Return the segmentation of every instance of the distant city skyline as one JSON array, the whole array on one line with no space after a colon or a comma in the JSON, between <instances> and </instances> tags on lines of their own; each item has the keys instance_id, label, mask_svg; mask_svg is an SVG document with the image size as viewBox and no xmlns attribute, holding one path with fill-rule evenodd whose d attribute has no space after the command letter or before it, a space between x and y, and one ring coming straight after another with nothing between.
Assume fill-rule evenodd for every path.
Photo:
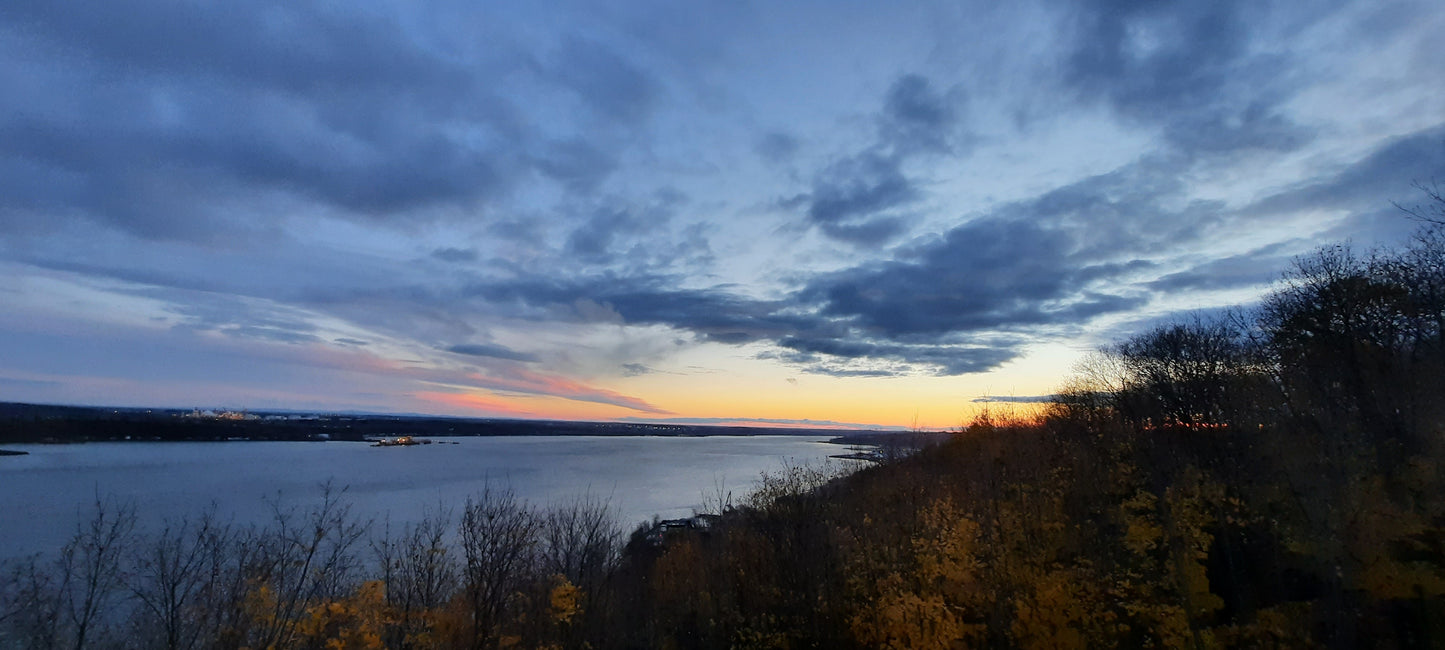
<instances>
[{"instance_id":1,"label":"distant city skyline","mask_svg":"<svg viewBox=\"0 0 1445 650\"><path fill-rule=\"evenodd\" d=\"M1361 250L1403 241L1414 224L1394 206L1423 200L1413 184L1445 180L1445 71L1437 51L1445 10L1438 2L1319 2L731 3L702 7L662 3L268 2L235 3L109 2L84 6L15 0L0 9L0 401L175 408L271 409L656 422L949 428L990 402L1031 402L1056 390L1083 353L1165 319L1253 303L1300 253L1344 241Z\"/></svg>"}]
</instances>

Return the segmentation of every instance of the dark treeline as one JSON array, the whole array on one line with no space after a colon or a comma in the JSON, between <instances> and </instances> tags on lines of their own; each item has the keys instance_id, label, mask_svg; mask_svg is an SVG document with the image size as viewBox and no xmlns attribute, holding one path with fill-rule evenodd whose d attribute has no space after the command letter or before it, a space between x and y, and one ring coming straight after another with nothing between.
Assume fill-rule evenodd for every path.
<instances>
[{"instance_id":1,"label":"dark treeline","mask_svg":"<svg viewBox=\"0 0 1445 650\"><path fill-rule=\"evenodd\" d=\"M1445 228L1427 225L1407 247L1360 254L1336 245L1302 258L1255 311L1164 325L1103 349L1084 363L1052 405L1022 418L986 413L941 444L848 474L796 465L765 477L759 490L735 503L724 493L712 498L713 518L641 526L624 540L596 500L537 510L499 489L402 531L365 531L334 498L307 514L279 512L272 527L237 529L203 518L137 537L124 510L106 505L59 555L10 565L0 588L0 643L13 647L318 648L730 648L1445 647L1445 357Z\"/></svg>"}]
</instances>

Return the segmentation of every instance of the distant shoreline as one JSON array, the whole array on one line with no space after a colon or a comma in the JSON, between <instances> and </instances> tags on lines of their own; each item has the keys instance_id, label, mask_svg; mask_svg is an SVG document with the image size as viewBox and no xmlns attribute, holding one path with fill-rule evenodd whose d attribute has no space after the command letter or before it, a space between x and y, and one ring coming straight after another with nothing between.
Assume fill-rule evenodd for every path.
<instances>
[{"instance_id":1,"label":"distant shoreline","mask_svg":"<svg viewBox=\"0 0 1445 650\"><path fill-rule=\"evenodd\" d=\"M854 430L612 422L482 419L417 416L322 414L80 407L0 403L0 445L116 442L333 441L370 441L411 436L417 438L503 436L644 436L679 437L732 436L812 436L844 439L857 444L859 436L889 438L906 432Z\"/></svg>"}]
</instances>

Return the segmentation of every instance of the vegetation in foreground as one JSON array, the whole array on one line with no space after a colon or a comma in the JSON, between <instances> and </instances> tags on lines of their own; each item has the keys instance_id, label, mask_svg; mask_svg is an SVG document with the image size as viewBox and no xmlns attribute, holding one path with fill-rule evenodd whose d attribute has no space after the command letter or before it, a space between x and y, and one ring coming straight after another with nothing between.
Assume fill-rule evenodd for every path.
<instances>
[{"instance_id":1,"label":"vegetation in foreground","mask_svg":"<svg viewBox=\"0 0 1445 650\"><path fill-rule=\"evenodd\" d=\"M1437 223L1404 248L1361 257L1338 245L1301 260L1256 313L1163 326L1101 351L1038 418L981 417L946 443L842 477L818 468L792 467L764 479L762 488L736 505L720 494L707 527L639 527L624 544L601 502L586 500L538 511L501 489L478 495L454 519L443 514L403 531L366 531L335 498L310 513L279 512L269 529L234 528L203 517L143 538L134 536L124 508L101 503L94 519L59 555L11 565L0 584L0 644L8 647L321 648L696 648L1441 647L1445 642L1445 353L1445 232Z\"/></svg>"}]
</instances>

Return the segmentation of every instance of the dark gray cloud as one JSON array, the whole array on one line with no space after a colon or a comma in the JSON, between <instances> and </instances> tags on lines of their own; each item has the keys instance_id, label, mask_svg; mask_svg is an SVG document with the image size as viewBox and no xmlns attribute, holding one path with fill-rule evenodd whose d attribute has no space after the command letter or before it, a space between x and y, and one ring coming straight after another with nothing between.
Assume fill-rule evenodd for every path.
<instances>
[{"instance_id":1,"label":"dark gray cloud","mask_svg":"<svg viewBox=\"0 0 1445 650\"><path fill-rule=\"evenodd\" d=\"M643 220L626 207L618 206L607 206L598 210L579 227L572 232L567 241L566 250L569 255L590 262L610 262L618 251L614 243L620 235L638 232L644 225Z\"/></svg>"},{"instance_id":2,"label":"dark gray cloud","mask_svg":"<svg viewBox=\"0 0 1445 650\"><path fill-rule=\"evenodd\" d=\"M622 365L622 372L624 377L632 377L650 374L654 372L652 368L640 363L628 363Z\"/></svg>"},{"instance_id":3,"label":"dark gray cloud","mask_svg":"<svg viewBox=\"0 0 1445 650\"><path fill-rule=\"evenodd\" d=\"M851 243L880 245L889 241L902 232L903 225L899 217L878 215L915 201L920 193L901 171L899 158L872 151L836 162L822 170L814 180L811 193L801 198L806 202L808 219L830 237Z\"/></svg>"},{"instance_id":4,"label":"dark gray cloud","mask_svg":"<svg viewBox=\"0 0 1445 650\"><path fill-rule=\"evenodd\" d=\"M457 213L506 196L533 169L577 191L593 189L615 169L611 153L581 137L551 141L498 86L507 71L529 70L539 82L572 93L609 122L631 126L648 116L656 86L644 72L601 44L566 38L546 65L479 19L471 36L490 44L481 51L407 26L405 15L356 7L342 10L309 3L260 2L221 7L163 2L113 3L92 8L24 0L0 6L0 76L16 82L0 103L0 219L16 228L42 219L90 219L145 238L225 241L275 222L278 214L319 205L340 217L402 221Z\"/></svg>"},{"instance_id":5,"label":"dark gray cloud","mask_svg":"<svg viewBox=\"0 0 1445 650\"><path fill-rule=\"evenodd\" d=\"M917 192L903 174L897 158L873 152L866 153L837 162L822 171L814 184L808 209L809 219L822 224L837 224L899 206L917 197Z\"/></svg>"},{"instance_id":6,"label":"dark gray cloud","mask_svg":"<svg viewBox=\"0 0 1445 650\"><path fill-rule=\"evenodd\" d=\"M1140 282L1160 270L1160 262L1141 257L1152 252L1187 247L1227 222L1228 212L1220 203L1181 200L1185 190L1177 178L1188 165L1168 157L1145 159L1109 173L1091 177L968 219L947 231L896 249L890 259L864 261L842 270L803 277L799 284L770 301L746 296L727 286L678 290L679 276L604 273L585 280L526 276L510 281L479 282L468 293L522 318L556 318L560 314L586 321L599 311L628 324L662 325L694 333L700 340L734 345L761 343L772 346L771 357L810 372L842 376L875 376L924 373L954 375L988 371L1016 357L1036 334L1138 309L1162 291L1204 287L1205 280L1186 269L1151 286ZM1259 264L1267 264L1267 251L1259 251Z\"/></svg>"},{"instance_id":7,"label":"dark gray cloud","mask_svg":"<svg viewBox=\"0 0 1445 650\"><path fill-rule=\"evenodd\" d=\"M1019 352L1006 346L955 345L932 343L916 344L882 343L853 339L787 337L777 342L782 347L802 354L788 357L793 362L808 365L809 372L839 376L886 376L914 370L943 375L961 375L988 371L1016 357ZM839 361L889 362L885 368L861 369L847 365L839 365Z\"/></svg>"},{"instance_id":8,"label":"dark gray cloud","mask_svg":"<svg viewBox=\"0 0 1445 650\"><path fill-rule=\"evenodd\" d=\"M431 255L435 258L444 261L458 263L476 261L477 257L476 249L447 247L434 250Z\"/></svg>"},{"instance_id":9,"label":"dark gray cloud","mask_svg":"<svg viewBox=\"0 0 1445 650\"><path fill-rule=\"evenodd\" d=\"M1307 247L1301 242L1280 242L1244 253L1206 261L1148 282L1146 286L1163 294L1169 294L1197 290L1219 290L1261 286L1277 279L1290 262L1297 249Z\"/></svg>"},{"instance_id":10,"label":"dark gray cloud","mask_svg":"<svg viewBox=\"0 0 1445 650\"><path fill-rule=\"evenodd\" d=\"M452 345L444 349L449 352L468 356L492 358L504 360L524 362L532 362L537 360L536 356L532 354L519 352L499 345L478 343Z\"/></svg>"},{"instance_id":11,"label":"dark gray cloud","mask_svg":"<svg viewBox=\"0 0 1445 650\"><path fill-rule=\"evenodd\" d=\"M1075 17L1077 28L1075 48L1067 57L1068 78L1086 92L1103 95L1132 113L1155 109L1179 109L1212 102L1229 81L1231 66L1245 53L1248 26L1240 12L1242 3L1228 1L1204 3L1161 3L1130 0L1103 0L1076 4Z\"/></svg>"},{"instance_id":12,"label":"dark gray cloud","mask_svg":"<svg viewBox=\"0 0 1445 650\"><path fill-rule=\"evenodd\" d=\"M782 351L773 357L814 372L843 376L877 376L906 373L966 374L990 370L1019 355L1029 336L999 337L1000 332L1030 333L1136 309L1154 295L1144 288L1127 289L1131 277L1154 269L1156 264L1130 253L1189 242L1217 220L1217 205L1192 203L1169 207L1179 190L1167 165L1151 160L1109 174L1093 177L971 219L935 238L907 246L894 257L808 278L801 286L773 301L746 297L726 288L676 290L676 277L607 275L585 281L532 279L477 284L470 291L494 305L513 305L517 314L550 317L577 304L600 305L628 324L659 324L695 333L700 339L727 344L770 343Z\"/></svg>"},{"instance_id":13,"label":"dark gray cloud","mask_svg":"<svg viewBox=\"0 0 1445 650\"><path fill-rule=\"evenodd\" d=\"M958 107L962 99L946 97L933 88L930 81L921 75L911 74L899 77L889 89L880 120L880 140L890 145L893 151L900 154L919 152L945 153L953 150L952 139L958 120Z\"/></svg>"},{"instance_id":14,"label":"dark gray cloud","mask_svg":"<svg viewBox=\"0 0 1445 650\"><path fill-rule=\"evenodd\" d=\"M548 144L535 162L539 170L571 191L585 194L593 192L618 166L614 157L594 144L579 138Z\"/></svg>"},{"instance_id":15,"label":"dark gray cloud","mask_svg":"<svg viewBox=\"0 0 1445 650\"><path fill-rule=\"evenodd\" d=\"M860 246L880 246L894 240L906 230L907 224L899 210L921 198L922 193L904 172L903 165L909 159L922 155L959 153L956 142L961 134L959 113L964 100L962 92L940 93L928 78L915 74L904 74L894 81L885 95L882 108L876 117L877 133L873 141L859 151L834 161L816 172L809 192L781 201L779 206L789 209L805 206L808 222L830 238ZM763 149L763 156L776 160L782 155ZM780 148L793 143L785 140L774 145Z\"/></svg>"},{"instance_id":16,"label":"dark gray cloud","mask_svg":"<svg viewBox=\"0 0 1445 650\"><path fill-rule=\"evenodd\" d=\"M899 217L883 216L855 223L823 223L820 227L823 232L834 239L858 245L878 245L890 242L903 233L906 228L905 220Z\"/></svg>"},{"instance_id":17,"label":"dark gray cloud","mask_svg":"<svg viewBox=\"0 0 1445 650\"><path fill-rule=\"evenodd\" d=\"M611 48L597 41L579 36L564 38L549 64L546 74L570 90L599 117L611 123L633 126L648 117L660 92L657 81L641 68Z\"/></svg>"},{"instance_id":18,"label":"dark gray cloud","mask_svg":"<svg viewBox=\"0 0 1445 650\"><path fill-rule=\"evenodd\" d=\"M1165 126L1165 137L1185 150L1203 153L1224 153L1248 149L1261 149L1275 151L1293 151L1307 144L1314 136L1313 131L1289 120L1261 103L1252 103L1235 112L1183 116Z\"/></svg>"},{"instance_id":19,"label":"dark gray cloud","mask_svg":"<svg viewBox=\"0 0 1445 650\"><path fill-rule=\"evenodd\" d=\"M1131 257L1130 251L1147 251L1157 243L1188 241L1211 216L1208 206L1189 205L1183 211L1165 206L1176 188L1156 181L1159 166L1148 162L1114 173L1086 179L971 220L930 241L902 252L897 258L816 277L800 292L809 302L820 305L822 313L882 337L929 336L1048 325L1065 322L1081 322L1098 315L1130 309L1141 305L1147 297L1103 288L1099 285L1151 267L1151 262Z\"/></svg>"},{"instance_id":20,"label":"dark gray cloud","mask_svg":"<svg viewBox=\"0 0 1445 650\"><path fill-rule=\"evenodd\" d=\"M1245 214L1264 215L1280 212L1325 208L1341 210L1374 212L1389 207L1391 201L1407 201L1417 194L1414 183L1445 175L1445 121L1434 126L1387 141L1368 155L1335 172L1264 198L1243 210Z\"/></svg>"},{"instance_id":21,"label":"dark gray cloud","mask_svg":"<svg viewBox=\"0 0 1445 650\"><path fill-rule=\"evenodd\" d=\"M1104 100L1129 119L1160 125L1166 138L1184 150L1210 154L1241 149L1294 150L1314 137L1309 129L1291 122L1278 108L1298 83L1285 74L1285 58L1258 54L1252 47L1252 26L1266 18L1269 7L1235 0L1193 3L1160 3L1129 0L1100 0L1074 5L1073 48L1066 54L1063 68L1065 82L1083 97Z\"/></svg>"},{"instance_id":22,"label":"dark gray cloud","mask_svg":"<svg viewBox=\"0 0 1445 650\"><path fill-rule=\"evenodd\" d=\"M552 264L552 272L562 275L566 272L592 273L604 267L619 275L638 276L687 273L706 267L714 260L709 237L716 226L708 223L674 224L675 218L688 207L690 199L680 192L666 187L645 196L630 199L610 196L569 206L566 212L582 215L568 234L558 260Z\"/></svg>"}]
</instances>

